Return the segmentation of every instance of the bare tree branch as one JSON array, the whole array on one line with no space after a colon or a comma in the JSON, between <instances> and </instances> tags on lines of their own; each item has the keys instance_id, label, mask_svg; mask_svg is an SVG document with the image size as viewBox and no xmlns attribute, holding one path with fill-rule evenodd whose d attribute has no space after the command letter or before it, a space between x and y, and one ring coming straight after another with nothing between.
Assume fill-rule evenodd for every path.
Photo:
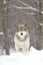
<instances>
[{"instance_id":1,"label":"bare tree branch","mask_svg":"<svg viewBox=\"0 0 43 65\"><path fill-rule=\"evenodd\" d=\"M26 3L22 1L18 0L17 0L18 2L28 7L29 7L31 6Z\"/></svg>"},{"instance_id":2,"label":"bare tree branch","mask_svg":"<svg viewBox=\"0 0 43 65\"><path fill-rule=\"evenodd\" d=\"M10 8L13 7L19 9L30 9L35 11L39 11L39 10L35 8L24 2L19 0L14 0L12 1L17 1L22 4L26 6L27 7L19 7L15 5L12 6L12 4Z\"/></svg>"},{"instance_id":3,"label":"bare tree branch","mask_svg":"<svg viewBox=\"0 0 43 65\"><path fill-rule=\"evenodd\" d=\"M30 6L31 7L19 7L15 5L12 6L11 4L10 7L7 8L15 8L21 10L30 10L28 9L33 10L35 10L33 11L39 12L39 10ZM43 11L41 11L41 14L43 14Z\"/></svg>"},{"instance_id":4,"label":"bare tree branch","mask_svg":"<svg viewBox=\"0 0 43 65\"><path fill-rule=\"evenodd\" d=\"M17 7L19 6L14 5L8 8L12 8L13 6L13 8L25 10L25 9L28 10L30 9L33 10L37 12L39 12L39 10L38 9L33 7L22 1L18 0L14 0L12 1L16 1L26 6L27 7ZM43 11L41 11L41 14L43 14Z\"/></svg>"},{"instance_id":5,"label":"bare tree branch","mask_svg":"<svg viewBox=\"0 0 43 65\"><path fill-rule=\"evenodd\" d=\"M10 8L13 8L11 7L19 9L24 9L22 10L27 9L27 10L30 9L36 11L40 12L39 11L39 10L30 6L28 7L21 7L14 5L10 5L9 9Z\"/></svg>"}]
</instances>

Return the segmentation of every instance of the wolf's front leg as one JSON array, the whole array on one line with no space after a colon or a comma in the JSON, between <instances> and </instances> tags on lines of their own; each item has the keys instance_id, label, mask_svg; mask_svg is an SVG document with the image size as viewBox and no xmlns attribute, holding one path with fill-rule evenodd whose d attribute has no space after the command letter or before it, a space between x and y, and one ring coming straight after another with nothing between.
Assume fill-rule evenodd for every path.
<instances>
[{"instance_id":1,"label":"wolf's front leg","mask_svg":"<svg viewBox=\"0 0 43 65\"><path fill-rule=\"evenodd\" d=\"M16 43L15 45L15 49L17 53L19 51L19 47Z\"/></svg>"}]
</instances>

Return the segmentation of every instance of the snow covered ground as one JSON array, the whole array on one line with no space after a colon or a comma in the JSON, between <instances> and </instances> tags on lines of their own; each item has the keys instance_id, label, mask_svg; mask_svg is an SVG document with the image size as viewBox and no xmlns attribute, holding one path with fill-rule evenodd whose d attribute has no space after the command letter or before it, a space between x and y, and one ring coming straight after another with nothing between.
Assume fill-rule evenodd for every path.
<instances>
[{"instance_id":1,"label":"snow covered ground","mask_svg":"<svg viewBox=\"0 0 43 65\"><path fill-rule=\"evenodd\" d=\"M43 50L39 51L32 47L31 47L29 52L26 52L25 54L18 52L12 52L9 56L7 55L8 56L4 55L2 56L1 54L0 59L0 65L43 65Z\"/></svg>"}]
</instances>

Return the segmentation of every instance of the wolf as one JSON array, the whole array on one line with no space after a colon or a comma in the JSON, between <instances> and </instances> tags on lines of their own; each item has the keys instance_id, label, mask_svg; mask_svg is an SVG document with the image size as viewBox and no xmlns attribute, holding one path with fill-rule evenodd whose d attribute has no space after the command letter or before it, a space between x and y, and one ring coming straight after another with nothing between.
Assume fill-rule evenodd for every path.
<instances>
[{"instance_id":1,"label":"wolf","mask_svg":"<svg viewBox=\"0 0 43 65\"><path fill-rule=\"evenodd\" d=\"M16 26L16 31L14 37L15 49L18 53L19 51L24 53L29 50L30 44L30 38L29 33L27 27L27 23L26 25L22 24Z\"/></svg>"}]
</instances>

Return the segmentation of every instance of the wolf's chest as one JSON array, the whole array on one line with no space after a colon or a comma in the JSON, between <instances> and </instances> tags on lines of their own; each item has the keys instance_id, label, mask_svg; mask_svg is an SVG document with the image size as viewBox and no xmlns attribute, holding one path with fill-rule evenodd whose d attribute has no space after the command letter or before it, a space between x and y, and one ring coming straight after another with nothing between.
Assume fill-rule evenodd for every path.
<instances>
[{"instance_id":1,"label":"wolf's chest","mask_svg":"<svg viewBox=\"0 0 43 65\"><path fill-rule=\"evenodd\" d=\"M17 37L14 38L15 46L16 51L20 51L21 50L23 52L27 51L30 45L29 39L30 40L28 37L27 39L22 41L17 39Z\"/></svg>"},{"instance_id":2,"label":"wolf's chest","mask_svg":"<svg viewBox=\"0 0 43 65\"><path fill-rule=\"evenodd\" d=\"M29 38L28 38L25 40L21 41L16 38L14 39L15 43L16 44L21 45L25 45L29 44Z\"/></svg>"}]
</instances>

